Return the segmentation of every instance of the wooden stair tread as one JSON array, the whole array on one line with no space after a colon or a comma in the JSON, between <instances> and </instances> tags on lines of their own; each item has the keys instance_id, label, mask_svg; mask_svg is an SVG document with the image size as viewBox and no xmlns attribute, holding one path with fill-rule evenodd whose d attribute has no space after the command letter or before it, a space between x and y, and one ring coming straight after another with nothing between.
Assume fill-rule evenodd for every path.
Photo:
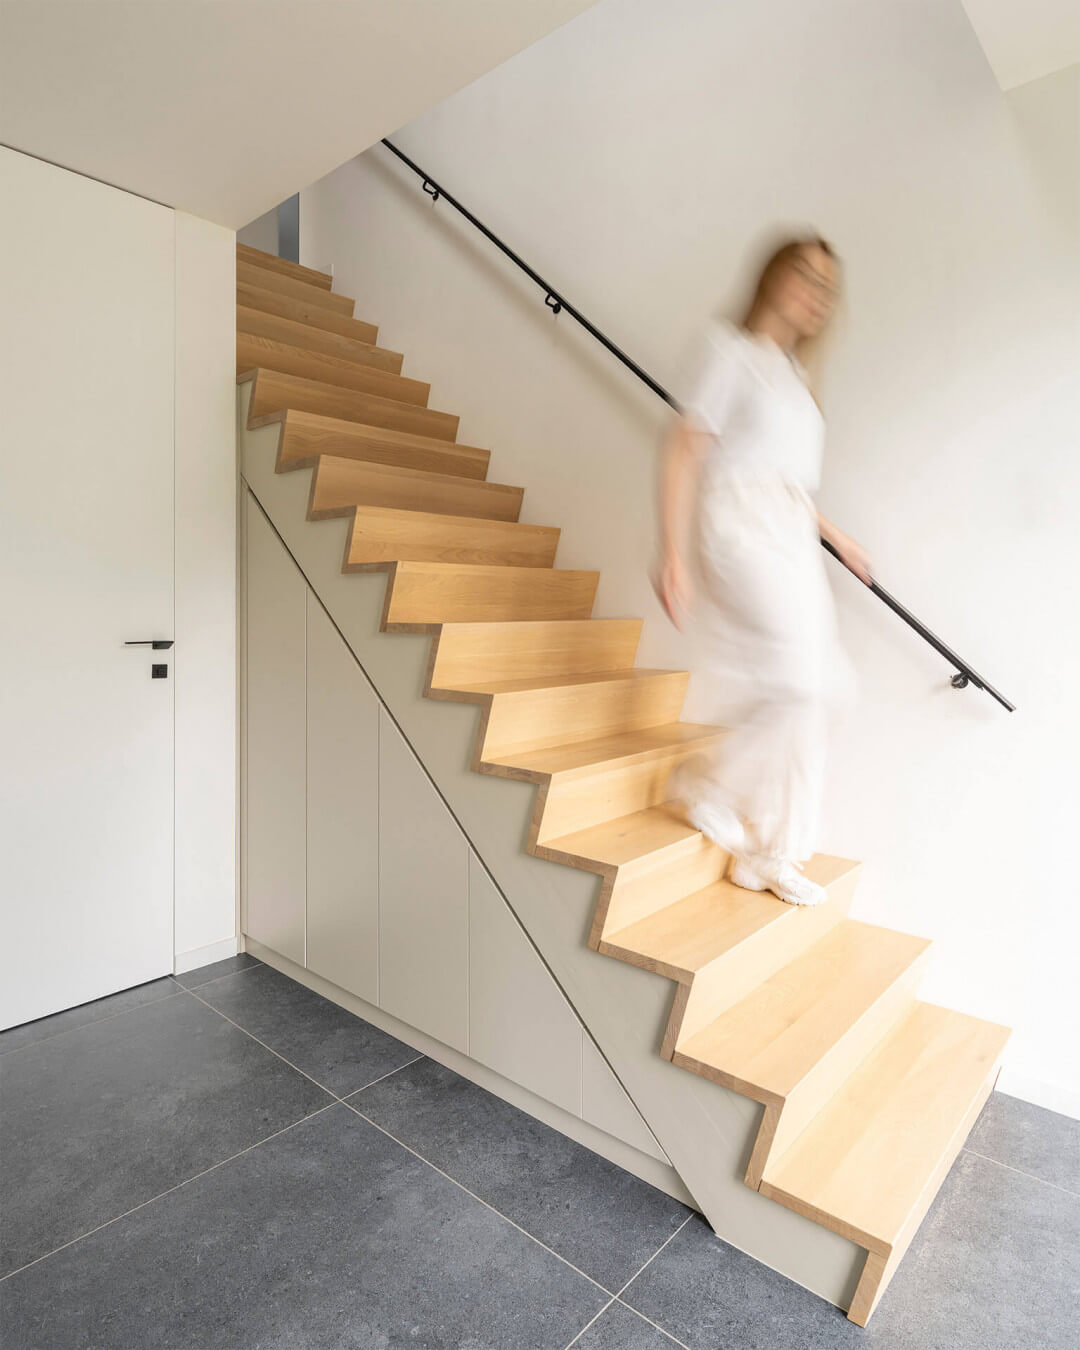
<instances>
[{"instance_id":1,"label":"wooden stair tread","mask_svg":"<svg viewBox=\"0 0 1080 1350\"><path fill-rule=\"evenodd\" d=\"M544 674L564 674L628 668L633 665L643 621L583 618L545 621L525 620L484 623L449 623L442 627L434 657L431 684L434 690L453 690L467 685L482 675L486 679L532 678Z\"/></svg>"},{"instance_id":2,"label":"wooden stair tread","mask_svg":"<svg viewBox=\"0 0 1080 1350\"><path fill-rule=\"evenodd\" d=\"M421 407L426 406L430 391L429 383L408 378L397 373L323 351L311 351L282 340L237 327L237 368L240 372L260 367L382 396Z\"/></svg>"},{"instance_id":3,"label":"wooden stair tread","mask_svg":"<svg viewBox=\"0 0 1080 1350\"><path fill-rule=\"evenodd\" d=\"M714 726L680 722L659 726L642 728L595 739L513 754L504 762L509 766L535 774L568 777L587 774L618 764L636 760L663 757L675 749L690 746L696 743L707 744L723 734L722 729Z\"/></svg>"},{"instance_id":4,"label":"wooden stair tread","mask_svg":"<svg viewBox=\"0 0 1080 1350\"><path fill-rule=\"evenodd\" d=\"M464 692L492 695L509 694L598 683L629 682L683 674L683 672L672 670L635 667L622 670L591 672L579 674L555 675L532 678L471 683Z\"/></svg>"},{"instance_id":5,"label":"wooden stair tread","mask_svg":"<svg viewBox=\"0 0 1080 1350\"><path fill-rule=\"evenodd\" d=\"M747 996L678 1048L677 1059L711 1067L755 1099L781 1101L897 980L928 950L930 941L846 918Z\"/></svg>"},{"instance_id":6,"label":"wooden stair tread","mask_svg":"<svg viewBox=\"0 0 1080 1350\"><path fill-rule=\"evenodd\" d=\"M376 326L300 296L288 295L260 284L259 276L250 281L238 276L236 290L237 304L320 328L375 345L378 331ZM249 269L253 273L259 269Z\"/></svg>"},{"instance_id":7,"label":"wooden stair tread","mask_svg":"<svg viewBox=\"0 0 1080 1350\"><path fill-rule=\"evenodd\" d=\"M524 489L472 477L334 455L322 454L317 457L311 500L312 511L332 511L354 505L391 507L409 511L517 522ZM298 468L302 462L295 460L282 466L283 470Z\"/></svg>"},{"instance_id":8,"label":"wooden stair tread","mask_svg":"<svg viewBox=\"0 0 1080 1350\"><path fill-rule=\"evenodd\" d=\"M604 947L648 959L648 966L682 982L749 938L774 924L794 925L803 922L809 911L787 904L768 892L753 892L724 878L614 932L604 935ZM846 876L860 865L847 859L817 854L806 864L805 873L810 879L826 887Z\"/></svg>"},{"instance_id":9,"label":"wooden stair tread","mask_svg":"<svg viewBox=\"0 0 1080 1350\"><path fill-rule=\"evenodd\" d=\"M337 314L352 317L355 303L353 299L333 292L320 284L313 283L304 278L296 278L276 270L255 265L238 258L236 268L237 283L258 286L263 289L278 293Z\"/></svg>"},{"instance_id":10,"label":"wooden stair tread","mask_svg":"<svg viewBox=\"0 0 1080 1350\"><path fill-rule=\"evenodd\" d=\"M261 366L254 368L255 387L252 397L252 416L260 417L273 412L297 408L367 425L380 426L455 442L459 416L378 395Z\"/></svg>"},{"instance_id":11,"label":"wooden stair tread","mask_svg":"<svg viewBox=\"0 0 1080 1350\"><path fill-rule=\"evenodd\" d=\"M610 866L624 866L668 848L698 841L701 833L680 818L674 806L661 805L601 823L548 841L545 847L551 851L590 859Z\"/></svg>"},{"instance_id":12,"label":"wooden stair tread","mask_svg":"<svg viewBox=\"0 0 1080 1350\"><path fill-rule=\"evenodd\" d=\"M384 627L406 631L427 631L448 622L478 622L528 618L545 619L586 618L590 615L599 575L596 571L441 562L409 561L389 564L393 572L384 613Z\"/></svg>"},{"instance_id":13,"label":"wooden stair tread","mask_svg":"<svg viewBox=\"0 0 1080 1350\"><path fill-rule=\"evenodd\" d=\"M363 504L352 506L352 524L346 552L347 568L403 560L418 560L496 564L551 569L559 537L559 529L519 522ZM328 514L313 509L312 515ZM348 508L336 508L333 514Z\"/></svg>"},{"instance_id":14,"label":"wooden stair tread","mask_svg":"<svg viewBox=\"0 0 1080 1350\"><path fill-rule=\"evenodd\" d=\"M327 355L359 365L387 370L391 373L400 374L404 358L402 354L325 328L245 305L237 304L237 333L245 333L282 342L312 354Z\"/></svg>"},{"instance_id":15,"label":"wooden stair tread","mask_svg":"<svg viewBox=\"0 0 1080 1350\"><path fill-rule=\"evenodd\" d=\"M312 464L319 454L331 454L335 457L423 470L444 471L451 467L457 475L484 481L491 453L487 450L416 433L365 424L299 409L286 408L252 418L251 425L258 426L280 421L284 428L281 466ZM251 374L241 377L241 381L253 379Z\"/></svg>"},{"instance_id":16,"label":"wooden stair tread","mask_svg":"<svg viewBox=\"0 0 1080 1350\"><path fill-rule=\"evenodd\" d=\"M236 253L238 261L276 271L284 275L316 285L328 290L332 288L333 278L329 275L244 244L237 242Z\"/></svg>"},{"instance_id":17,"label":"wooden stair tread","mask_svg":"<svg viewBox=\"0 0 1080 1350\"><path fill-rule=\"evenodd\" d=\"M857 1069L774 1167L766 1167L762 1193L873 1250L886 1253L911 1237L980 1109L1009 1034L1005 1027L920 1001Z\"/></svg>"}]
</instances>

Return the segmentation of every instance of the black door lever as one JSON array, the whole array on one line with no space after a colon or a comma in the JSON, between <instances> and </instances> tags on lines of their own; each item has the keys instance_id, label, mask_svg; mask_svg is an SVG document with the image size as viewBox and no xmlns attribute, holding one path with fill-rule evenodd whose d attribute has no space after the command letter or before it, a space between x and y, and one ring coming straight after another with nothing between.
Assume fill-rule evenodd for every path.
<instances>
[{"instance_id":1,"label":"black door lever","mask_svg":"<svg viewBox=\"0 0 1080 1350\"><path fill-rule=\"evenodd\" d=\"M154 650L166 650L171 648L174 644L174 640L166 640L157 639L153 640L140 640L126 641L123 645L145 645L149 646Z\"/></svg>"}]
</instances>

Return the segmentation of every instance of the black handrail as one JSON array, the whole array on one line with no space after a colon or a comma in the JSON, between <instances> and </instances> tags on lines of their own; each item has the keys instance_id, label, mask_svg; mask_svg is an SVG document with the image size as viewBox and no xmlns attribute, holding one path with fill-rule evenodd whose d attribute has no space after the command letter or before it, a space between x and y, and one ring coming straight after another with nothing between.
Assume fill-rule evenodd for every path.
<instances>
[{"instance_id":1,"label":"black handrail","mask_svg":"<svg viewBox=\"0 0 1080 1350\"><path fill-rule=\"evenodd\" d=\"M681 411L677 402L667 390L613 342L491 230L407 155L384 137L381 143L421 178L423 191L431 196L433 205L442 197L453 207L545 292L545 303L555 315L565 311L618 360L674 410ZM1015 711L1015 706L983 678L876 581L871 580L868 588L957 670L950 681L955 688L965 688L969 683L986 692L1008 711ZM822 538L822 546L837 559L841 557L834 547Z\"/></svg>"}]
</instances>

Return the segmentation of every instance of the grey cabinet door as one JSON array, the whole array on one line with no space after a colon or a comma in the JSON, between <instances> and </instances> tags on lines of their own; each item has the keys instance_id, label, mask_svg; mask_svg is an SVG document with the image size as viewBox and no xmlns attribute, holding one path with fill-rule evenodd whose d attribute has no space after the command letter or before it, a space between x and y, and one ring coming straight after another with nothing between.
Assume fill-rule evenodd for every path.
<instances>
[{"instance_id":1,"label":"grey cabinet door","mask_svg":"<svg viewBox=\"0 0 1080 1350\"><path fill-rule=\"evenodd\" d=\"M470 1053L473 1058L574 1115L581 1115L582 1029L565 998L475 855L470 851Z\"/></svg>"},{"instance_id":2,"label":"grey cabinet door","mask_svg":"<svg viewBox=\"0 0 1080 1350\"><path fill-rule=\"evenodd\" d=\"M378 1002L379 703L352 654L313 593L309 592L307 618L307 965L310 970L372 1003Z\"/></svg>"},{"instance_id":3,"label":"grey cabinet door","mask_svg":"<svg viewBox=\"0 0 1080 1350\"><path fill-rule=\"evenodd\" d=\"M306 581L249 493L245 498L246 580L245 743L245 933L298 964L305 964L306 830Z\"/></svg>"},{"instance_id":4,"label":"grey cabinet door","mask_svg":"<svg viewBox=\"0 0 1080 1350\"><path fill-rule=\"evenodd\" d=\"M379 1006L455 1049L468 1053L468 845L454 820L385 710L380 710L380 811Z\"/></svg>"}]
</instances>

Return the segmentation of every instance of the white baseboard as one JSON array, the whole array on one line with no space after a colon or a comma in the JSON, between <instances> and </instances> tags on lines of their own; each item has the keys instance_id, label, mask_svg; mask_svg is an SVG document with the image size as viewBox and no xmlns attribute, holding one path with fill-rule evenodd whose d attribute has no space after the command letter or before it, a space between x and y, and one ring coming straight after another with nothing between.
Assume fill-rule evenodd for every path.
<instances>
[{"instance_id":1,"label":"white baseboard","mask_svg":"<svg viewBox=\"0 0 1080 1350\"><path fill-rule=\"evenodd\" d=\"M174 955L174 974L181 974L229 957L237 954L239 947L239 939L235 936L206 946Z\"/></svg>"},{"instance_id":2,"label":"white baseboard","mask_svg":"<svg viewBox=\"0 0 1080 1350\"><path fill-rule=\"evenodd\" d=\"M1016 1072L1006 1066L1001 1071L997 1085L997 1090L1007 1095L1013 1096L1049 1110L1080 1120L1080 1093L1060 1085L1047 1083Z\"/></svg>"}]
</instances>

